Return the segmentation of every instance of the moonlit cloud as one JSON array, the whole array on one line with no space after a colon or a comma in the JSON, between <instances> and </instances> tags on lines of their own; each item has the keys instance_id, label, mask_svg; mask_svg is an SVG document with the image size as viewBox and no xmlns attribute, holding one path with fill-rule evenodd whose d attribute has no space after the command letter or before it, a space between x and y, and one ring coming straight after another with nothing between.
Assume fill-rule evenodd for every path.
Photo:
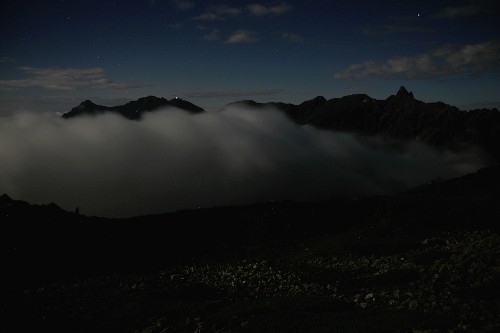
<instances>
[{"instance_id":1,"label":"moonlit cloud","mask_svg":"<svg viewBox=\"0 0 500 333\"><path fill-rule=\"evenodd\" d=\"M298 34L294 33L283 33L281 37L288 41L294 43L302 43L304 40L302 36Z\"/></svg>"},{"instance_id":2,"label":"moonlit cloud","mask_svg":"<svg viewBox=\"0 0 500 333\"><path fill-rule=\"evenodd\" d=\"M372 139L368 144L354 135L321 130L308 126L301 127L290 121L283 113L269 109L250 109L233 106L224 111L192 115L174 108L146 114L142 121L135 122L110 114L94 117L83 117L66 120L51 115L20 113L0 120L0 193L6 193L14 198L36 203L56 202L68 211L79 207L82 214L108 216L130 216L202 207L245 204L275 200L323 200L337 196L353 196L387 193L403 190L439 177L452 177L476 170L480 167L475 156L459 155L448 152L439 152L420 143L399 144L396 150L392 141L389 145L381 139Z\"/></svg>"},{"instance_id":3,"label":"moonlit cloud","mask_svg":"<svg viewBox=\"0 0 500 333\"><path fill-rule=\"evenodd\" d=\"M362 91L366 92L366 91L371 89L374 87L370 85L353 85L349 87L350 92L351 91L355 91L358 92L358 91Z\"/></svg>"},{"instance_id":4,"label":"moonlit cloud","mask_svg":"<svg viewBox=\"0 0 500 333\"><path fill-rule=\"evenodd\" d=\"M99 67L91 68L49 68L21 67L19 68L29 77L24 79L4 80L0 80L0 88L15 88L38 87L49 89L69 90L86 89L127 89L141 87L141 85L134 84L113 82L105 76L105 70Z\"/></svg>"},{"instance_id":5,"label":"moonlit cloud","mask_svg":"<svg viewBox=\"0 0 500 333\"><path fill-rule=\"evenodd\" d=\"M489 102L480 102L458 105L458 106L461 110L465 110L484 109L495 109L500 110L500 101L493 101Z\"/></svg>"},{"instance_id":6,"label":"moonlit cloud","mask_svg":"<svg viewBox=\"0 0 500 333\"><path fill-rule=\"evenodd\" d=\"M2 56L1 58L0 56L0 63L6 63L13 62L15 61L11 58L6 56Z\"/></svg>"},{"instance_id":7,"label":"moonlit cloud","mask_svg":"<svg viewBox=\"0 0 500 333\"><path fill-rule=\"evenodd\" d=\"M291 10L292 6L286 3L282 3L278 5L265 6L265 5L255 3L247 6L248 11L253 15L258 16L263 16L272 14L274 15L278 15L283 14Z\"/></svg>"},{"instance_id":8,"label":"moonlit cloud","mask_svg":"<svg viewBox=\"0 0 500 333\"><path fill-rule=\"evenodd\" d=\"M374 77L392 79L432 79L458 73L482 73L499 69L500 67L500 43L496 41L491 41L478 44L473 44L461 46L447 45L431 51L411 56L398 56L391 58L384 62L380 62L372 60L368 60L362 63L351 65L335 74L334 79L347 79L352 80L369 77Z\"/></svg>"},{"instance_id":9,"label":"moonlit cloud","mask_svg":"<svg viewBox=\"0 0 500 333\"><path fill-rule=\"evenodd\" d=\"M239 30L234 32L229 36L225 42L225 43L230 44L253 43L258 41L258 39L255 32L247 30Z\"/></svg>"},{"instance_id":10,"label":"moonlit cloud","mask_svg":"<svg viewBox=\"0 0 500 333\"><path fill-rule=\"evenodd\" d=\"M387 16L385 24L362 24L359 29L362 34L369 37L377 37L393 35L420 34L427 34L436 33L436 28L428 23L430 22L423 17L425 16L415 12L414 15L401 15L397 16L391 15Z\"/></svg>"},{"instance_id":11,"label":"moonlit cloud","mask_svg":"<svg viewBox=\"0 0 500 333\"><path fill-rule=\"evenodd\" d=\"M246 89L242 90L219 90L199 91L195 91L184 93L181 95L191 98L215 98L224 97L245 98L259 96L268 96L275 95L283 93L283 91L279 89Z\"/></svg>"},{"instance_id":12,"label":"moonlit cloud","mask_svg":"<svg viewBox=\"0 0 500 333\"><path fill-rule=\"evenodd\" d=\"M483 8L479 6L456 6L454 7L447 7L443 9L434 15L435 18L452 19L470 16L475 15L483 11Z\"/></svg>"},{"instance_id":13,"label":"moonlit cloud","mask_svg":"<svg viewBox=\"0 0 500 333\"><path fill-rule=\"evenodd\" d=\"M197 20L206 21L211 21L224 20L228 18L237 16L242 13L242 9L238 7L230 7L226 5L219 5L212 7L207 11L193 18L193 19Z\"/></svg>"},{"instance_id":14,"label":"moonlit cloud","mask_svg":"<svg viewBox=\"0 0 500 333\"><path fill-rule=\"evenodd\" d=\"M203 39L209 41L215 41L220 39L220 31L216 29L214 29L207 34L203 36Z\"/></svg>"},{"instance_id":15,"label":"moonlit cloud","mask_svg":"<svg viewBox=\"0 0 500 333\"><path fill-rule=\"evenodd\" d=\"M171 3L177 8L181 10L188 10L194 7L194 3L192 1L182 0L170 0Z\"/></svg>"},{"instance_id":16,"label":"moonlit cloud","mask_svg":"<svg viewBox=\"0 0 500 333\"><path fill-rule=\"evenodd\" d=\"M213 6L205 12L193 18L196 20L207 21L211 21L224 20L232 17L236 17L243 13L243 8L239 7L232 7L225 5L220 5L216 6ZM256 3L247 6L246 9L248 13L255 16L278 15L284 14L292 9L292 6L286 3L280 3L282 4L268 6Z\"/></svg>"},{"instance_id":17,"label":"moonlit cloud","mask_svg":"<svg viewBox=\"0 0 500 333\"><path fill-rule=\"evenodd\" d=\"M370 37L377 37L398 34L421 33L435 33L435 29L416 24L413 21L413 24L403 23L398 23L382 25L375 25L363 26L360 30L363 35Z\"/></svg>"}]
</instances>

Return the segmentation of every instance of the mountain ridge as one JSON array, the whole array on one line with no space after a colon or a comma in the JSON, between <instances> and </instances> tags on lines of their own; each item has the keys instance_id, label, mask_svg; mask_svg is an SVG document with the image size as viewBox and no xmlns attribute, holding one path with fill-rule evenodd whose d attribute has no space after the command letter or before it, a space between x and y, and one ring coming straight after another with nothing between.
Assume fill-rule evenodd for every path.
<instances>
[{"instance_id":1,"label":"mountain ridge","mask_svg":"<svg viewBox=\"0 0 500 333\"><path fill-rule=\"evenodd\" d=\"M108 112L117 113L131 120L140 120L143 114L147 112L155 111L163 107L175 107L191 113L198 113L205 112L205 110L198 106L177 97L171 100L154 96L146 96L125 104L112 107L104 106L96 104L89 100L84 101L70 111L63 114L62 117L66 119L84 115L96 115Z\"/></svg>"},{"instance_id":2,"label":"mountain ridge","mask_svg":"<svg viewBox=\"0 0 500 333\"><path fill-rule=\"evenodd\" d=\"M496 109L478 109L467 111L463 111L454 106L441 102L434 102L428 103L415 99L414 94L401 85L397 93L384 100L377 100L365 94L355 94L327 100L321 96L305 101L300 104L294 104L275 102L259 103L251 100L239 101L229 104L221 110L226 110L233 106L251 106L257 108L274 108L284 113L293 121L299 125L309 125L322 129L350 132L371 136L378 135L400 139L421 141L439 147L459 150L465 145L470 144L484 148L496 161L500 161L500 150L497 146L500 142L500 111Z\"/></svg>"},{"instance_id":3,"label":"mountain ridge","mask_svg":"<svg viewBox=\"0 0 500 333\"><path fill-rule=\"evenodd\" d=\"M497 146L500 142L500 111L496 109L479 109L464 111L443 102L424 102L416 99L412 93L402 85L397 92L384 100L375 99L365 94L354 94L330 99L320 96L295 104L279 102L260 103L252 100L243 100L229 103L219 111L224 111L236 106L259 108L272 108L284 113L292 121L299 125L310 125L320 129L350 132L370 136L384 136L397 139L421 141L436 147L458 151L469 145L480 148L488 153L495 163L500 162L500 150ZM163 107L173 106L193 114L204 112L204 109L180 98L169 100L152 96L146 96L119 106L109 107L95 104L88 99L61 116L66 119L84 115L96 115L110 112L119 114L130 120L141 120L143 113L155 111Z\"/></svg>"}]
</instances>

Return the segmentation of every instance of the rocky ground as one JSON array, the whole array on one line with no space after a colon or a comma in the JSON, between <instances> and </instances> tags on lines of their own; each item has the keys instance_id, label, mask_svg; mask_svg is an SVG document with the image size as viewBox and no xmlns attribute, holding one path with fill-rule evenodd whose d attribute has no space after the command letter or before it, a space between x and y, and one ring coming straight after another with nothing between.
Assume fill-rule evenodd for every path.
<instances>
[{"instance_id":1,"label":"rocky ground","mask_svg":"<svg viewBox=\"0 0 500 333\"><path fill-rule=\"evenodd\" d=\"M4 260L4 274L14 278L1 287L3 327L11 327L10 332L500 332L500 236L498 222L500 217L500 169L484 171L457 180L429 185L406 193L387 197L360 199L350 203L340 200L335 208L331 204L290 204L221 209L172 216L169 221L176 221L182 225L169 239L154 238L162 230L145 218L128 221L83 221L77 216L78 228L87 223L93 227L70 230L76 237L70 242L66 239L61 244L71 249L70 244L79 241L71 251L75 256L71 262L64 256L55 259L49 255L60 252L43 252L43 243L35 245L31 243L43 237L28 238L28 244L17 243L12 235L3 242L26 247L20 256L8 246ZM60 213L54 206L38 208L4 199L0 211L5 221L20 212L24 221L27 215L34 217L45 213L62 222L75 217L68 213ZM185 225L185 221L209 216L221 224ZM204 239L198 235L208 235L202 251L187 251ZM351 224L333 224L334 218L350 219ZM214 228L228 231L214 241ZM37 265L18 258L27 258L36 254ZM89 251L104 236L98 251ZM58 268L57 274L46 274L45 270ZM124 243L108 239L115 234ZM126 266L113 265L117 257ZM99 264L92 265L84 260L91 258ZM111 226L108 231L102 228L104 222ZM325 217L325 212L334 211L336 214ZM162 245L180 239L167 248ZM73 273L60 275L71 267ZM133 243L142 235L145 237L141 242ZM135 270L124 270L123 267L134 266ZM90 244L78 253L75 249ZM92 238L98 230L102 235ZM86 269L75 270L80 265Z\"/></svg>"},{"instance_id":2,"label":"rocky ground","mask_svg":"<svg viewBox=\"0 0 500 333\"><path fill-rule=\"evenodd\" d=\"M499 283L500 279L500 236L490 231L442 232L414 242L405 251L383 254L371 254L368 248L351 252L343 252L331 237L312 242L289 244L290 252L280 257L259 256L225 262L195 263L147 274L113 275L48 286L18 293L13 303L22 317L18 319L20 329L24 324L70 332L107 331L138 332L276 332L331 331L353 332L366 331L380 332L393 331L424 332L493 332L500 329Z\"/></svg>"}]
</instances>

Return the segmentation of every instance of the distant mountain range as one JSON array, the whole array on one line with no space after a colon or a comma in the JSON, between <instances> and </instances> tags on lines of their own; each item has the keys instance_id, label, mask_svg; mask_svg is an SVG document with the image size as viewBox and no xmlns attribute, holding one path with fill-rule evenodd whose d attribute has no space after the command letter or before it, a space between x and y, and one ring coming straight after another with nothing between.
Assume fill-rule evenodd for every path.
<instances>
[{"instance_id":1,"label":"distant mountain range","mask_svg":"<svg viewBox=\"0 0 500 333\"><path fill-rule=\"evenodd\" d=\"M273 108L284 112L291 120L300 125L311 125L317 128L358 133L371 136L379 135L401 139L422 141L440 147L459 149L465 144L471 144L482 147L500 161L500 111L496 109L480 109L464 111L442 102L427 103L417 100L405 87L401 87L397 93L384 100L377 100L365 94L357 94L326 100L322 95L298 105L278 102L260 103L250 100L245 100L232 103L222 108L223 112L234 106L241 106L259 108ZM139 120L143 114L167 106L173 106L191 113L199 113L205 110L183 99L176 98L171 100L149 96L120 106L110 107L97 105L88 100L64 114L63 119L87 114L94 115L113 111L131 120Z\"/></svg>"},{"instance_id":2,"label":"distant mountain range","mask_svg":"<svg viewBox=\"0 0 500 333\"><path fill-rule=\"evenodd\" d=\"M500 154L500 112L496 109L480 109L469 111L462 111L455 107L441 102L427 103L415 99L412 93L407 91L405 87L401 87L396 95L392 95L385 100L376 100L365 94L356 94L328 100L320 96L297 105L282 103L258 103L248 100L229 104L265 108L272 107L282 111L298 124L303 125L308 124L318 128L360 133L366 135L380 135L402 139L411 139L442 147L459 148L464 144L472 144L481 146L498 158Z\"/></svg>"},{"instance_id":3,"label":"distant mountain range","mask_svg":"<svg viewBox=\"0 0 500 333\"><path fill-rule=\"evenodd\" d=\"M170 100L153 96L148 96L119 106L109 107L96 104L89 100L85 101L70 111L62 115L63 118L72 118L76 116L87 115L96 115L110 112L119 114L131 120L140 120L144 113L154 111L164 107L172 106L192 113L197 113L204 112L204 109L180 98L175 98Z\"/></svg>"}]
</instances>

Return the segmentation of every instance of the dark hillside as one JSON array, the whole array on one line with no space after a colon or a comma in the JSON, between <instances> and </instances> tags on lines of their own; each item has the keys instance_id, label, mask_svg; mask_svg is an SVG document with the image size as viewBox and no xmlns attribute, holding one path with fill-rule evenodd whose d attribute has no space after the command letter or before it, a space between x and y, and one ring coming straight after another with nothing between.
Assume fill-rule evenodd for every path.
<instances>
[{"instance_id":1,"label":"dark hillside","mask_svg":"<svg viewBox=\"0 0 500 333\"><path fill-rule=\"evenodd\" d=\"M2 223L2 257L4 277L2 310L21 332L35 328L56 331L93 332L135 332L186 331L211 332L244 331L254 332L269 331L285 332L296 331L393 332L419 330L443 331L468 329L493 332L500 327L498 320L500 269L497 258L500 253L499 220L500 168L494 167L452 180L432 183L401 194L352 200L340 199L318 203L281 202L239 207L225 207L117 220L87 217L64 211L54 204L38 206L11 199L5 195L0 198L0 215Z\"/></svg>"}]
</instances>

